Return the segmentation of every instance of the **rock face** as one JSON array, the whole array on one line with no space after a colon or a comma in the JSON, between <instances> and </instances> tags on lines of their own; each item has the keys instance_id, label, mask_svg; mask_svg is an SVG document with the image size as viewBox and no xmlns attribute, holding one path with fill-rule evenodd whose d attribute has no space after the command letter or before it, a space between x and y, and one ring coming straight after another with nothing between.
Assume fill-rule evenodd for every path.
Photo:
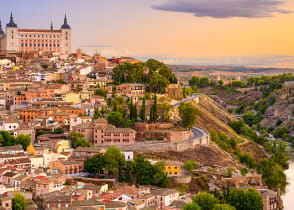
<instances>
[{"instance_id":1,"label":"rock face","mask_svg":"<svg viewBox=\"0 0 294 210\"><path fill-rule=\"evenodd\" d=\"M275 102L271 107L270 107L266 110L263 121L261 123L263 126L268 127L277 127L277 123L278 121L282 122L280 126L287 127L290 132L294 132L294 86L287 86L282 89L281 90L276 92L268 98L269 102L273 100L274 98Z\"/></svg>"}]
</instances>

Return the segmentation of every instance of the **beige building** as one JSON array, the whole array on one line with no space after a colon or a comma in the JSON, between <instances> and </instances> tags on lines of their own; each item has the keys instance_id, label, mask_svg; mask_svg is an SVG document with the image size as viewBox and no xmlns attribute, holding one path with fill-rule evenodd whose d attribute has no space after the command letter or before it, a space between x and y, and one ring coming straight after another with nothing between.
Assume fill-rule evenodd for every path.
<instances>
[{"instance_id":1,"label":"beige building","mask_svg":"<svg viewBox=\"0 0 294 210\"><path fill-rule=\"evenodd\" d=\"M67 93L62 96L63 101L68 102L70 102L74 104L79 104L81 103L81 99L80 94L71 92L69 93Z\"/></svg>"},{"instance_id":2,"label":"beige building","mask_svg":"<svg viewBox=\"0 0 294 210\"><path fill-rule=\"evenodd\" d=\"M0 25L0 50L11 52L47 52L61 54L66 55L71 53L71 29L67 22L67 17L64 18L64 23L59 30L55 30L51 21L50 29L20 29L14 21L13 16L11 12L10 21L6 26L6 32L5 34Z\"/></svg>"}]
</instances>

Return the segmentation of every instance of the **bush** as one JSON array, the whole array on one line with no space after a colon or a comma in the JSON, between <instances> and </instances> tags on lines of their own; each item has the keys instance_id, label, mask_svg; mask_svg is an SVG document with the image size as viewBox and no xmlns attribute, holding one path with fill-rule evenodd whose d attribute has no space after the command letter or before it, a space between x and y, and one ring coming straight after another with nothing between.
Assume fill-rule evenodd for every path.
<instances>
[{"instance_id":1,"label":"bush","mask_svg":"<svg viewBox=\"0 0 294 210\"><path fill-rule=\"evenodd\" d=\"M199 167L198 166L196 162L191 160L186 161L183 165L183 169L186 171L191 172L195 169Z\"/></svg>"},{"instance_id":2,"label":"bush","mask_svg":"<svg viewBox=\"0 0 294 210\"><path fill-rule=\"evenodd\" d=\"M204 192L202 192L198 193L193 199L193 202L199 205L200 206L202 210L210 210L214 207L213 206L219 203L219 201L216 197L215 199L212 194Z\"/></svg>"},{"instance_id":3,"label":"bush","mask_svg":"<svg viewBox=\"0 0 294 210\"><path fill-rule=\"evenodd\" d=\"M276 128L276 129L273 134L275 138L282 138L286 135L285 134L287 135L288 133L288 129L284 127L280 127Z\"/></svg>"}]
</instances>

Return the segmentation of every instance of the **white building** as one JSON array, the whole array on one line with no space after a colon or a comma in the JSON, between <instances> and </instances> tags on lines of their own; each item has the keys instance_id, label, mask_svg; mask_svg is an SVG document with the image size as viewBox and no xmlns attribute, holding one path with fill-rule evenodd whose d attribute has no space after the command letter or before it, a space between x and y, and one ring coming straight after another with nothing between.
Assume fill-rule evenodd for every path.
<instances>
[{"instance_id":1,"label":"white building","mask_svg":"<svg viewBox=\"0 0 294 210\"><path fill-rule=\"evenodd\" d=\"M0 21L0 50L8 52L50 52L58 54L66 55L71 53L71 29L67 22L66 15L64 19L64 24L62 25L60 30L54 30L52 22L51 23L50 29L20 29L14 21L14 19L11 12L10 21L6 26L6 33L3 32L2 26Z\"/></svg>"}]
</instances>

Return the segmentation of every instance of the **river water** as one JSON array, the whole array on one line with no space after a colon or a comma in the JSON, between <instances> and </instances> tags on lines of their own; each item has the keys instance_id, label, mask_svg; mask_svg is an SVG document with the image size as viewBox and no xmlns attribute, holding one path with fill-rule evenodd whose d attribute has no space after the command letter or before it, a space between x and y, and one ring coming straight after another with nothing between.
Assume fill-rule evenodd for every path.
<instances>
[{"instance_id":1,"label":"river water","mask_svg":"<svg viewBox=\"0 0 294 210\"><path fill-rule=\"evenodd\" d=\"M288 169L285 171L287 178L288 185L286 187L286 192L282 197L282 198L284 205L284 210L293 210L294 208L294 150L292 149L288 152L290 152L291 160L289 165L289 169Z\"/></svg>"}]
</instances>

